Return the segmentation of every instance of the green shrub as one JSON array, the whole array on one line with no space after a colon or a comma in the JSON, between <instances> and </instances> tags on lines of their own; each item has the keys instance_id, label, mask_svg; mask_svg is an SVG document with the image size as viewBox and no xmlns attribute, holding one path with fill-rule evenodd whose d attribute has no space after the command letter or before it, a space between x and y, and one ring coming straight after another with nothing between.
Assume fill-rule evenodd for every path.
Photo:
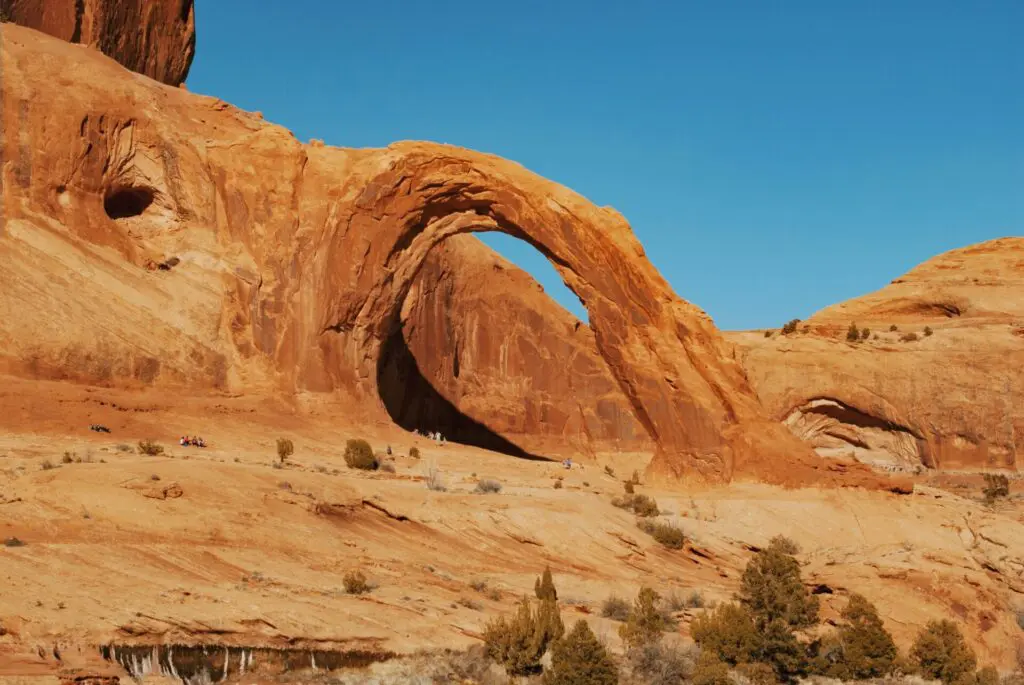
<instances>
[{"instance_id":1,"label":"green shrub","mask_svg":"<svg viewBox=\"0 0 1024 685\"><path fill-rule=\"evenodd\" d=\"M483 639L488 657L503 666L508 674L515 677L534 675L541 671L540 661L550 644L563 636L564 628L554 600L540 601L535 612L528 598L523 597L515 614L511 619L502 616L488 623L484 631Z\"/></svg>"},{"instance_id":2,"label":"green shrub","mask_svg":"<svg viewBox=\"0 0 1024 685\"><path fill-rule=\"evenodd\" d=\"M476 611L482 611L483 607L478 601L471 599L473 598L460 597L456 603L466 608Z\"/></svg>"},{"instance_id":3,"label":"green shrub","mask_svg":"<svg viewBox=\"0 0 1024 685\"><path fill-rule=\"evenodd\" d=\"M65 451L62 458L62 463L67 464L72 464L74 460L74 456L70 451Z\"/></svg>"},{"instance_id":4,"label":"green shrub","mask_svg":"<svg viewBox=\"0 0 1024 685\"><path fill-rule=\"evenodd\" d=\"M138 450L141 454L149 456L158 456L164 453L164 447L148 439L139 441L138 446Z\"/></svg>"},{"instance_id":5,"label":"green shrub","mask_svg":"<svg viewBox=\"0 0 1024 685\"><path fill-rule=\"evenodd\" d=\"M781 331L783 335L788 335L796 332L798 326L801 320L798 319L792 319L784 325Z\"/></svg>"},{"instance_id":6,"label":"green shrub","mask_svg":"<svg viewBox=\"0 0 1024 685\"><path fill-rule=\"evenodd\" d=\"M764 338L771 338L773 334L773 330L765 330L763 336L764 334Z\"/></svg>"},{"instance_id":7,"label":"green shrub","mask_svg":"<svg viewBox=\"0 0 1024 685\"><path fill-rule=\"evenodd\" d=\"M648 496L641 494L629 494L627 489L627 494L620 498L615 498L611 501L613 506L631 511L637 516L646 517L651 517L659 515L660 511L656 501Z\"/></svg>"},{"instance_id":8,"label":"green shrub","mask_svg":"<svg viewBox=\"0 0 1024 685\"><path fill-rule=\"evenodd\" d=\"M927 337L931 336L933 334L933 330L928 326L924 326L926 327L923 330L923 335Z\"/></svg>"},{"instance_id":9,"label":"green shrub","mask_svg":"<svg viewBox=\"0 0 1024 685\"><path fill-rule=\"evenodd\" d=\"M1009 496L1009 481L1007 476L1003 474L994 474L984 473L985 486L983 492L986 503L993 504L998 498L1005 498Z\"/></svg>"},{"instance_id":10,"label":"green shrub","mask_svg":"<svg viewBox=\"0 0 1024 685\"><path fill-rule=\"evenodd\" d=\"M631 607L628 601L620 597L611 594L603 603L601 614L603 617L622 622L627 620L629 616Z\"/></svg>"},{"instance_id":11,"label":"green shrub","mask_svg":"<svg viewBox=\"0 0 1024 685\"><path fill-rule=\"evenodd\" d=\"M346 593L351 594L361 594L368 593L372 589L367 580L365 575L359 570L347 572L343 579L343 583Z\"/></svg>"},{"instance_id":12,"label":"green shrub","mask_svg":"<svg viewBox=\"0 0 1024 685\"><path fill-rule=\"evenodd\" d=\"M696 650L684 648L662 641L658 641L627 650L627 663L631 682L647 685L679 685L687 682L695 675L696 657ZM720 685L717 683L709 683L709 685Z\"/></svg>"},{"instance_id":13,"label":"green shrub","mask_svg":"<svg viewBox=\"0 0 1024 685\"><path fill-rule=\"evenodd\" d=\"M555 489L562 489L563 487L563 483L562 479L558 479L554 482L553 487Z\"/></svg>"},{"instance_id":14,"label":"green shrub","mask_svg":"<svg viewBox=\"0 0 1024 685\"><path fill-rule=\"evenodd\" d=\"M759 637L751 614L745 607L735 604L721 604L711 612L707 612L695 618L691 625L691 636L703 651L714 655L718 659L728 664L733 665L748 661L756 656L759 643Z\"/></svg>"},{"instance_id":15,"label":"green shrub","mask_svg":"<svg viewBox=\"0 0 1024 685\"><path fill-rule=\"evenodd\" d=\"M26 544L17 537L9 537L4 540L4 546L10 548L22 547Z\"/></svg>"},{"instance_id":16,"label":"green shrub","mask_svg":"<svg viewBox=\"0 0 1024 685\"><path fill-rule=\"evenodd\" d=\"M409 451L409 457L416 459L420 459L420 452L418 447L412 446Z\"/></svg>"},{"instance_id":17,"label":"green shrub","mask_svg":"<svg viewBox=\"0 0 1024 685\"><path fill-rule=\"evenodd\" d=\"M976 669L976 657L973 651L967 644L955 623L948 620L930 621L919 633L910 651L910 658L917 666L921 675L929 679L940 680L947 685L953 685Z\"/></svg>"},{"instance_id":18,"label":"green shrub","mask_svg":"<svg viewBox=\"0 0 1024 685\"><path fill-rule=\"evenodd\" d=\"M535 594L538 599L556 601L558 596L557 591L554 585L550 567L546 567L541 577L536 579L534 587Z\"/></svg>"},{"instance_id":19,"label":"green shrub","mask_svg":"<svg viewBox=\"0 0 1024 685\"><path fill-rule=\"evenodd\" d=\"M363 470L375 470L379 468L379 463L368 442L362 439L351 439L347 441L344 456L345 461L348 467Z\"/></svg>"},{"instance_id":20,"label":"green shrub","mask_svg":"<svg viewBox=\"0 0 1024 685\"><path fill-rule=\"evenodd\" d=\"M53 464L53 462L48 459L46 459L41 462L40 466L41 470L51 470L57 468L57 466Z\"/></svg>"},{"instance_id":21,"label":"green shrub","mask_svg":"<svg viewBox=\"0 0 1024 685\"><path fill-rule=\"evenodd\" d=\"M889 328L890 333L891 332L895 332L898 331L898 327L896 324L892 324Z\"/></svg>"},{"instance_id":22,"label":"green shrub","mask_svg":"<svg viewBox=\"0 0 1024 685\"><path fill-rule=\"evenodd\" d=\"M630 481L626 481L624 484L624 491L627 495L631 495L635 492L634 488L634 484Z\"/></svg>"},{"instance_id":23,"label":"green shrub","mask_svg":"<svg viewBox=\"0 0 1024 685\"><path fill-rule=\"evenodd\" d=\"M687 598L686 601L686 608L703 608L706 606L706 602L702 593L697 590L693 590Z\"/></svg>"},{"instance_id":24,"label":"green shrub","mask_svg":"<svg viewBox=\"0 0 1024 685\"><path fill-rule=\"evenodd\" d=\"M569 633L554 643L551 650L551 666L544 676L544 685L617 685L619 678L617 666L605 648L594 635L586 621L581 619L577 621Z\"/></svg>"},{"instance_id":25,"label":"green shrub","mask_svg":"<svg viewBox=\"0 0 1024 685\"><path fill-rule=\"evenodd\" d=\"M766 549L759 551L745 568L737 596L741 605L750 613L757 633L759 660L770 664L780 680L788 681L807 672L808 664L806 651L797 639L795 631L809 628L817 624L819 604L816 597L809 594L802 582L799 564L793 555L795 544L786 538L776 537Z\"/></svg>"},{"instance_id":26,"label":"green shrub","mask_svg":"<svg viewBox=\"0 0 1024 685\"><path fill-rule=\"evenodd\" d=\"M902 342L913 342L918 340L917 334L913 332L908 332L899 337Z\"/></svg>"},{"instance_id":27,"label":"green shrub","mask_svg":"<svg viewBox=\"0 0 1024 685\"><path fill-rule=\"evenodd\" d=\"M642 587L625 622L619 629L619 634L627 648L637 648L660 640L662 632L668 627L664 614L659 610L657 605L660 598L657 592L650 588Z\"/></svg>"},{"instance_id":28,"label":"green shrub","mask_svg":"<svg viewBox=\"0 0 1024 685\"><path fill-rule=\"evenodd\" d=\"M692 685L731 685L732 681L729 677L728 667L711 652L704 652L702 651L698 660L692 676Z\"/></svg>"},{"instance_id":29,"label":"green shrub","mask_svg":"<svg viewBox=\"0 0 1024 685\"><path fill-rule=\"evenodd\" d=\"M859 332L857 327L855 323L851 322L846 335L846 340L851 342L855 342L859 340Z\"/></svg>"},{"instance_id":30,"label":"green shrub","mask_svg":"<svg viewBox=\"0 0 1024 685\"><path fill-rule=\"evenodd\" d=\"M652 521L648 519L637 519L637 526L644 532L650 535L657 541L667 548L675 550L683 549L685 542L685 536L682 530L673 524L659 521Z\"/></svg>"},{"instance_id":31,"label":"green shrub","mask_svg":"<svg viewBox=\"0 0 1024 685\"><path fill-rule=\"evenodd\" d=\"M609 466L607 464L604 468L604 472L608 475L614 478L615 477L615 473L613 469Z\"/></svg>"},{"instance_id":32,"label":"green shrub","mask_svg":"<svg viewBox=\"0 0 1024 685\"><path fill-rule=\"evenodd\" d=\"M865 327L860 330L860 336L861 340L866 340L870 337L871 333L869 328Z\"/></svg>"},{"instance_id":33,"label":"green shrub","mask_svg":"<svg viewBox=\"0 0 1024 685\"><path fill-rule=\"evenodd\" d=\"M640 474L639 474L638 470L634 470L632 475L630 481L633 485L637 485L641 484Z\"/></svg>"},{"instance_id":34,"label":"green shrub","mask_svg":"<svg viewBox=\"0 0 1024 685\"><path fill-rule=\"evenodd\" d=\"M294 452L294 445L290 439L282 438L278 438L276 442L276 448L279 461L283 464Z\"/></svg>"},{"instance_id":35,"label":"green shrub","mask_svg":"<svg viewBox=\"0 0 1024 685\"><path fill-rule=\"evenodd\" d=\"M843 680L864 680L880 678L892 672L899 653L891 635L886 629L874 605L861 595L853 593L841 615L844 622L832 639L826 642L816 658L815 669L820 674Z\"/></svg>"},{"instance_id":36,"label":"green shrub","mask_svg":"<svg viewBox=\"0 0 1024 685\"><path fill-rule=\"evenodd\" d=\"M490 479L482 479L476 484L475 492L479 494L498 493L503 489L501 483L496 480Z\"/></svg>"},{"instance_id":37,"label":"green shrub","mask_svg":"<svg viewBox=\"0 0 1024 685\"><path fill-rule=\"evenodd\" d=\"M776 685L778 682L775 672L771 666L765 663L757 662L739 663L736 668L737 673L746 679L752 685Z\"/></svg>"}]
</instances>

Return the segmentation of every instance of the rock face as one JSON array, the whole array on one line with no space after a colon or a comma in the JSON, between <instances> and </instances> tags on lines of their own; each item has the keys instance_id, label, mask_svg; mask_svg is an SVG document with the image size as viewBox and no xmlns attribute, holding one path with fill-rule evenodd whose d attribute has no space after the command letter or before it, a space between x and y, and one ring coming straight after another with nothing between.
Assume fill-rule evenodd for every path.
<instances>
[{"instance_id":1,"label":"rock face","mask_svg":"<svg viewBox=\"0 0 1024 685\"><path fill-rule=\"evenodd\" d=\"M544 454L575 454L607 450L650 451L650 440L598 351L593 331L546 295L537 282L472 236L455 236L432 251L410 290L401 314L402 324L389 341L384 356L387 382L382 385L382 395L392 417L404 427L432 426L465 442L467 418L530 452ZM427 401L436 394L442 401Z\"/></svg>"},{"instance_id":2,"label":"rock face","mask_svg":"<svg viewBox=\"0 0 1024 685\"><path fill-rule=\"evenodd\" d=\"M651 474L716 482L742 475L786 484L834 479L838 468L852 484L866 473L824 463L776 421L769 421L727 344L702 311L678 298L648 261L623 217L500 158L442 145L403 142L382 150L347 150L301 145L290 133L214 99L126 77L121 67L88 51L9 24L3 39L3 176L5 223L0 245L0 341L5 369L23 374L106 383L163 384L195 389L347 393L359 409L382 417L386 343L401 329L401 308L429 252L448 238L473 231L499 230L529 242L548 258L587 308L598 351L656 448Z\"/></svg>"},{"instance_id":3,"label":"rock face","mask_svg":"<svg viewBox=\"0 0 1024 685\"><path fill-rule=\"evenodd\" d=\"M62 40L95 48L132 70L167 84L177 86L185 81L195 53L195 21L193 0L0 0L0 9L9 21L44 32Z\"/></svg>"},{"instance_id":4,"label":"rock face","mask_svg":"<svg viewBox=\"0 0 1024 685\"><path fill-rule=\"evenodd\" d=\"M875 293L825 309L800 326L796 333L765 338L762 332L733 334L752 384L769 411L820 452L846 454L893 469L924 467L948 469L983 468L1020 469L1019 442L1024 434L1024 248L1023 238L1004 238L948 252L930 260ZM847 340L850 324L869 334L855 343Z\"/></svg>"}]
</instances>

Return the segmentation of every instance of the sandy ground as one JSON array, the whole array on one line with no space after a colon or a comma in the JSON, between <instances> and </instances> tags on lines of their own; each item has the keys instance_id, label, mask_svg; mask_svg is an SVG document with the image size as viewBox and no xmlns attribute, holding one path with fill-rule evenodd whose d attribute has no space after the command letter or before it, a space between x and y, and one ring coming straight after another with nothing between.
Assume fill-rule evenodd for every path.
<instances>
[{"instance_id":1,"label":"sandy ground","mask_svg":"<svg viewBox=\"0 0 1024 685\"><path fill-rule=\"evenodd\" d=\"M610 504L634 469L643 470L642 455L607 455L567 472L556 463L529 461L452 444L442 447L389 426L348 426L334 407L302 401L295 405L228 396L192 398L7 379L0 391L0 539L18 538L25 546L0 547L0 622L8 633L0 638L0 678L51 677L59 673L118 672L99 661L97 645L173 643L408 652L475 645L487 620L511 608L546 565L552 566L567 622L583 616L615 648L617 623L600 617L600 604L610 593L631 597L642 584L685 595L697 591L710 602L728 599L752 550L780 532L799 542L806 580L820 593L826 619L835 617L851 590L873 599L900 643L907 645L920 625L932 618L954 616L961 624L984 662L1011 669L1022 634L1013 614L1024 602L1024 512L1019 500L985 508L975 487L942 488L922 482L911 496L853 490L784 490L750 483L692 493L641 488L688 534L686 549L669 552L636 528L634 517ZM395 474L355 472L344 465L344 442L351 437L367 437L378 450L393 447ZM358 568L378 587L360 597L344 593L342 576ZM275 468L275 439L291 437L297 449L284 468ZM203 450L176 446L179 434L201 434L211 446ZM161 457L143 456L133 446L150 437L167 449ZM503 486L500 494L473 494L479 478L496 478ZM423 478L436 468L449 490L430 491ZM694 611L686 610L679 626L684 638ZM110 435L88 431L93 422L111 427ZM419 460L407 456L411 446L420 448Z\"/></svg>"}]
</instances>

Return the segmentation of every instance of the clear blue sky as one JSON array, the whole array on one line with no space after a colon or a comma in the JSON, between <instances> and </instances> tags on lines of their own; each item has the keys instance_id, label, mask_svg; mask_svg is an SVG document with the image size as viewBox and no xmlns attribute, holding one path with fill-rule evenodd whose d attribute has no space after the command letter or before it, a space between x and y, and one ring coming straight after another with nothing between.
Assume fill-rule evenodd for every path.
<instances>
[{"instance_id":1,"label":"clear blue sky","mask_svg":"<svg viewBox=\"0 0 1024 685\"><path fill-rule=\"evenodd\" d=\"M216 95L291 129L302 141L318 137L335 146L376 147L407 138L439 141L497 153L574 189L599 205L612 205L628 218L651 259L680 295L706 309L723 329L774 326L879 287L935 253L994 237L1024 234L1024 0L945 0L627 1L424 2L389 0L368 2L197 0L198 51L187 86L193 91ZM535 275L549 293L576 313L581 308L540 255L514 239L487 237L488 243Z\"/></svg>"}]
</instances>

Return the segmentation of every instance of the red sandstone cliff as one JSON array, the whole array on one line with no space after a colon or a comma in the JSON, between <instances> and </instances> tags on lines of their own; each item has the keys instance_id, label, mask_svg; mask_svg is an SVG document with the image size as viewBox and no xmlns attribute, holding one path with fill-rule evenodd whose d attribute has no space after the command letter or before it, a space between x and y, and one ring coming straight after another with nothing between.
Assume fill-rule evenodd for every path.
<instances>
[{"instance_id":1,"label":"red sandstone cliff","mask_svg":"<svg viewBox=\"0 0 1024 685\"><path fill-rule=\"evenodd\" d=\"M115 59L127 68L167 84L177 86L185 81L195 53L195 21L193 0L0 0L0 11L9 21L44 32L62 40L92 47Z\"/></svg>"}]
</instances>

